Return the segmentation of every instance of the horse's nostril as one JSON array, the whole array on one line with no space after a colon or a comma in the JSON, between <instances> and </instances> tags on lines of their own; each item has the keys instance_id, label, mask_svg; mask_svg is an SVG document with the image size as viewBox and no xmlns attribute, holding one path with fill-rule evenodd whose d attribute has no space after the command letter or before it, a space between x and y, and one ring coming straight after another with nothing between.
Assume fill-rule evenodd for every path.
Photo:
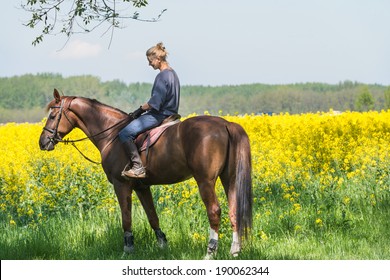
<instances>
[{"instance_id":1,"label":"horse's nostril","mask_svg":"<svg viewBox=\"0 0 390 280\"><path fill-rule=\"evenodd\" d=\"M49 151L54 149L54 142L53 144L50 137L46 137L42 136L41 137L39 141L39 146L41 150L47 150Z\"/></svg>"}]
</instances>

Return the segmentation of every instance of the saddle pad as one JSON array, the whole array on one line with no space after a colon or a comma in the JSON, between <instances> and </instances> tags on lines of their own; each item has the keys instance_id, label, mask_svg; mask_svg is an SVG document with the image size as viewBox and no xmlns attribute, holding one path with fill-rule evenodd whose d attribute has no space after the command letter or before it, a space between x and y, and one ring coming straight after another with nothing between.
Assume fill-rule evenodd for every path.
<instances>
[{"instance_id":1,"label":"saddle pad","mask_svg":"<svg viewBox=\"0 0 390 280\"><path fill-rule=\"evenodd\" d=\"M137 145L139 152L141 152L147 149L151 146L156 143L159 138L167 128L171 126L180 122L180 119L176 119L178 120L171 121L163 124L157 127L147 131L138 135L135 141L136 146Z\"/></svg>"}]
</instances>

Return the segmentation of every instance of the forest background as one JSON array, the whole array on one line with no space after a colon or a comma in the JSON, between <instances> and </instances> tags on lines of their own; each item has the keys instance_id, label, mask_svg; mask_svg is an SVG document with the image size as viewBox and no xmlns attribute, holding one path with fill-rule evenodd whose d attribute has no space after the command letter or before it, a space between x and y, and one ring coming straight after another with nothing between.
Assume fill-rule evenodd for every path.
<instances>
[{"instance_id":1,"label":"forest background","mask_svg":"<svg viewBox=\"0 0 390 280\"><path fill-rule=\"evenodd\" d=\"M385 110L390 108L390 87L376 84L365 84L349 81L342 81L337 84L311 83L288 84L282 85L255 84L237 85L211 86L182 85L180 111L183 117L193 113L202 114L206 111L212 115L265 114L273 114L286 113L295 114L312 112L345 111L354 111ZM0 78L0 123L13 122L37 122L42 120L45 115L44 109L46 105L52 98L53 89L56 88L65 95L83 96L96 99L101 102L123 110L127 112L133 111L146 101L150 95L152 84L146 83L137 83L127 84L119 80L103 81L97 77L88 75L84 76L63 77L62 75L53 73L43 73L34 75L30 74L19 76Z\"/></svg>"}]
</instances>

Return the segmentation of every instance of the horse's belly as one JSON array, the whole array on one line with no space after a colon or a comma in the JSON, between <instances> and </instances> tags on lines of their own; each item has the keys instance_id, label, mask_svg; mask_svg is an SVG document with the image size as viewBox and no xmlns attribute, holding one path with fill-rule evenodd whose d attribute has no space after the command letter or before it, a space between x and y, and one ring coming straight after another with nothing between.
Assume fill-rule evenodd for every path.
<instances>
[{"instance_id":1,"label":"horse's belly","mask_svg":"<svg viewBox=\"0 0 390 280\"><path fill-rule=\"evenodd\" d=\"M182 182L191 178L192 178L192 174L188 173L189 174L181 174L174 176L176 175L170 174L151 174L147 172L147 177L143 182L148 185L156 185L175 184L181 182Z\"/></svg>"},{"instance_id":2,"label":"horse's belly","mask_svg":"<svg viewBox=\"0 0 390 280\"><path fill-rule=\"evenodd\" d=\"M149 151L148 155L144 152L141 153L141 157L146 168L147 176L148 178L146 180L150 185L159 184L172 184L184 181L192 177L192 173L187 164L187 160L182 150L179 145L174 145L178 141L173 141L172 146L161 148L160 146L161 142L157 142ZM163 141L163 136L162 138L158 141Z\"/></svg>"}]
</instances>

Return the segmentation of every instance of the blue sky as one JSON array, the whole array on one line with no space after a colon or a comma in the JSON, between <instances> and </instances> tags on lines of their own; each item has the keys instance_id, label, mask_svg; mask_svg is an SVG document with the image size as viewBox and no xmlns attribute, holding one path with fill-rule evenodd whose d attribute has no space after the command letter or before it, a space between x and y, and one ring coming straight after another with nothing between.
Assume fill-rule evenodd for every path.
<instances>
[{"instance_id":1,"label":"blue sky","mask_svg":"<svg viewBox=\"0 0 390 280\"><path fill-rule=\"evenodd\" d=\"M337 83L345 80L390 85L390 1L386 0L251 0L243 1L221 0L199 0L195 1L171 0L150 0L147 8L140 10L142 17L155 17L163 9L167 9L158 23L148 23L129 20L123 23L125 28L116 30L110 47L110 36L101 28L88 35L74 35L64 48L66 37L58 35L45 37L44 42L35 47L30 44L38 32L21 25L29 18L28 14L18 8L20 0L2 2L0 58L0 77L46 72L59 73L66 77L76 75L92 75L100 77L103 81L117 79L127 83L138 82L153 82L156 72L148 66L144 51L161 40L170 53L168 60L178 74L183 85L233 85L253 83L280 84L314 82Z\"/></svg>"}]
</instances>

